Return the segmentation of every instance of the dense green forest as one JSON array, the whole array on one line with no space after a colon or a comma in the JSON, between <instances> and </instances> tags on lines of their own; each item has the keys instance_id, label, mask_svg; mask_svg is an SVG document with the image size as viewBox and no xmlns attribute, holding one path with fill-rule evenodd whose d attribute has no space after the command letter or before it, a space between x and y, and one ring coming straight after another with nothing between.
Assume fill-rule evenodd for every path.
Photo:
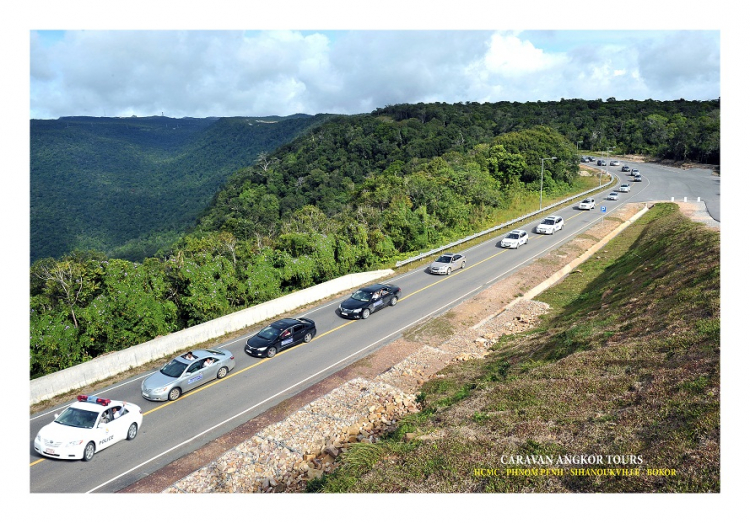
<instances>
[{"instance_id":1,"label":"dense green forest","mask_svg":"<svg viewBox=\"0 0 750 523\"><path fill-rule=\"evenodd\" d=\"M719 161L719 102L628 102L570 100L557 103L423 104L390 106L366 115L332 117L269 154L255 154L254 163L235 172L200 215L194 228L160 253L139 262L111 258L97 251L76 251L56 259L49 257L38 260L31 266L31 376L39 376L244 308L343 274L386 266L417 251L432 248L490 226L503 209L515 209L525 198L539 192L540 158L554 156L559 160L545 164L544 193L548 197L574 190L578 181L578 147L594 151L614 146L616 153L638 153L680 160Z\"/></svg>"},{"instance_id":2,"label":"dense green forest","mask_svg":"<svg viewBox=\"0 0 750 523\"><path fill-rule=\"evenodd\" d=\"M56 120L31 120L30 129L30 216L31 224L30 261L49 256L60 256L71 251L92 249L104 252L113 257L140 261L174 242L189 228L230 174L254 162L260 153L273 151L312 125L320 124L327 116L294 115L289 117L176 119L164 117L120 118L67 117Z\"/></svg>"}]
</instances>

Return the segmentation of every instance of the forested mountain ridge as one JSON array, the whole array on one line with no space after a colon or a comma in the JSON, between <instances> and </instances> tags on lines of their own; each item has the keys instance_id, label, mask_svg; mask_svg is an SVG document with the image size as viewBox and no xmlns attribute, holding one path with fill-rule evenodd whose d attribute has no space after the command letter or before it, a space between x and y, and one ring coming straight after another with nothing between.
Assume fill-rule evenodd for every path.
<instances>
[{"instance_id":1,"label":"forested mountain ridge","mask_svg":"<svg viewBox=\"0 0 750 523\"><path fill-rule=\"evenodd\" d=\"M242 230L269 235L296 211L312 204L329 217L347 206L346 191L352 191L365 181L383 197L389 184L381 178L385 174L403 177L421 169L419 159L426 160L450 153L461 155L500 136L507 153L518 154L535 148L529 133L519 133L540 126L548 126L581 150L600 151L612 148L614 154L640 154L658 158L719 164L720 101L609 101L564 100L556 102L516 103L518 102L402 104L377 109L368 115L334 117L325 124L287 144L266 158L265 164L242 170L232 177L199 219L199 231L228 230L239 237L248 237ZM532 183L539 178L537 162L527 162L518 174L520 183ZM557 161L547 167L555 179L560 179L570 166Z\"/></svg>"},{"instance_id":2,"label":"forested mountain ridge","mask_svg":"<svg viewBox=\"0 0 750 523\"><path fill-rule=\"evenodd\" d=\"M543 103L451 104L405 104L378 109L369 115L332 116L272 152L260 153L232 175L201 214L195 228L157 256L135 263L94 252L74 252L57 259L40 259L31 266L31 376L41 375L263 302L340 275L386 266L419 250L434 248L496 223L505 212L519 217L539 205L540 158L558 158L544 164L544 195L547 199L580 191L578 148L597 151L612 147L613 154L634 153L684 160L707 161L719 160L719 101L700 102L568 101ZM243 147L222 141L221 148Z\"/></svg>"},{"instance_id":3,"label":"forested mountain ridge","mask_svg":"<svg viewBox=\"0 0 750 523\"><path fill-rule=\"evenodd\" d=\"M66 117L55 120L31 120L30 203L31 234L30 261L49 256L60 256L74 250L95 249L116 257L140 260L171 244L193 224L195 219L232 172L252 164L260 153L274 150L308 128L325 120L327 116L294 115L287 117L174 118L162 117L101 118L95 117Z\"/></svg>"}]
</instances>

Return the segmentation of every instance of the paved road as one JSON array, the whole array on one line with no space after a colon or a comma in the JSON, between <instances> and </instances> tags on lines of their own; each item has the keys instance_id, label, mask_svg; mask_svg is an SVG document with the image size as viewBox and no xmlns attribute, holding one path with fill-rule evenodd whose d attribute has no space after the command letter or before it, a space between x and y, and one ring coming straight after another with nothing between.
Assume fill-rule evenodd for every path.
<instances>
[{"instance_id":1,"label":"paved road","mask_svg":"<svg viewBox=\"0 0 750 523\"><path fill-rule=\"evenodd\" d=\"M497 237L463 251L467 256L468 266L447 277L427 274L426 265L390 280L403 288L402 300L394 307L387 307L365 320L349 321L335 313L339 300L329 301L303 314L317 322L318 334L314 340L281 353L272 359L256 359L245 354L241 348L251 332L221 346L235 353L237 366L225 379L212 382L185 395L175 402L151 403L140 396L140 383L150 372L100 391L87 391L93 394L138 403L144 410L144 423L136 440L122 442L96 455L91 462L67 462L42 458L33 451L33 438L42 426L50 422L63 405L30 417L30 491L35 492L115 492L240 425L275 405L381 347L410 327L430 317L440 314L580 233L602 217L601 207L585 212L569 206L557 212L566 219L565 229L549 237L530 232L540 219L533 220L523 227L530 231L529 244L517 250L499 249ZM713 215L719 217L718 180L701 170L683 171L647 164L640 164L644 182L634 183L632 192L621 194L619 201L604 202L602 194L595 197L606 206L608 214L624 203L687 197L693 201L699 196L708 203ZM627 181L626 173L614 172Z\"/></svg>"},{"instance_id":2,"label":"paved road","mask_svg":"<svg viewBox=\"0 0 750 523\"><path fill-rule=\"evenodd\" d=\"M685 198L694 202L698 198L706 204L707 210L713 219L720 223L720 177L713 175L711 170L695 168L686 170L654 164L635 162L628 162L627 166L639 168L644 178L644 183L648 183L648 188L639 193L638 201L669 200L673 198L677 201L681 201ZM616 172L624 179L630 180L628 173Z\"/></svg>"}]
</instances>

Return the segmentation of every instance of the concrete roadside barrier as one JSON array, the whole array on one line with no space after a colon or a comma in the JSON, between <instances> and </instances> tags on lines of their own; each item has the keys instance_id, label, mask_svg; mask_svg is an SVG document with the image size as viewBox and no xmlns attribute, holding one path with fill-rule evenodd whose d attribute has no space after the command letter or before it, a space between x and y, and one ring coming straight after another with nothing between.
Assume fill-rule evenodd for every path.
<instances>
[{"instance_id":1,"label":"concrete roadside barrier","mask_svg":"<svg viewBox=\"0 0 750 523\"><path fill-rule=\"evenodd\" d=\"M31 405L64 393L85 387L91 384L174 353L232 332L241 330L268 319L336 294L391 275L394 271L389 269L362 273L350 274L225 316L118 351L105 354L90 361L30 381L30 401Z\"/></svg>"}]
</instances>

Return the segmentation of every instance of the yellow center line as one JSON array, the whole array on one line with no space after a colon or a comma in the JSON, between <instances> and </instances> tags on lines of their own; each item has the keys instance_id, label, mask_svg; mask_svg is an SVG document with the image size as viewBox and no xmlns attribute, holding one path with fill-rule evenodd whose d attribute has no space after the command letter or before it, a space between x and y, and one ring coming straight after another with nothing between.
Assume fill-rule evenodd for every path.
<instances>
[{"instance_id":1,"label":"yellow center line","mask_svg":"<svg viewBox=\"0 0 750 523\"><path fill-rule=\"evenodd\" d=\"M437 285L459 274L458 272L455 272L449 276L440 279L433 283L432 283L405 296L401 299L402 301L436 285ZM462 272L469 270L497 256L505 253L507 251L503 250L483 260L472 265L467 266L466 268L461 270L461 274Z\"/></svg>"},{"instance_id":2,"label":"yellow center line","mask_svg":"<svg viewBox=\"0 0 750 523\"><path fill-rule=\"evenodd\" d=\"M143 416L153 413L161 409L177 403L184 399L207 389L219 383L239 375L262 364L267 362L269 358L264 359L243 369L228 375L222 380L215 380L181 396L177 400L164 402L164 403L148 411L143 413ZM455 276L460 273L456 272L448 276L440 279L403 297L400 301L405 300L423 291L441 283L450 278ZM460 271L462 273L480 265L506 252L505 248L477 263L468 266ZM351 320L315 337L313 341L317 340L338 330L355 323L355 320ZM294 347L288 349L277 355L277 357L284 356L305 344L299 344ZM43 458L29 464L32 466L48 460ZM571 217L571 219L583 214L581 210L579 213ZM529 242L537 237L530 237Z\"/></svg>"},{"instance_id":3,"label":"yellow center line","mask_svg":"<svg viewBox=\"0 0 750 523\"><path fill-rule=\"evenodd\" d=\"M269 358L264 358L256 363L236 372L229 374L221 380L214 380L192 391L180 396L177 400L164 402L164 403L142 414L145 416L168 406L176 403L192 395L207 389L219 383L239 375L245 372L269 361ZM315 337L310 343L351 324L355 322L352 320ZM276 357L282 357L290 353L294 350L307 344L300 343L300 344L285 350L277 355Z\"/></svg>"}]
</instances>

